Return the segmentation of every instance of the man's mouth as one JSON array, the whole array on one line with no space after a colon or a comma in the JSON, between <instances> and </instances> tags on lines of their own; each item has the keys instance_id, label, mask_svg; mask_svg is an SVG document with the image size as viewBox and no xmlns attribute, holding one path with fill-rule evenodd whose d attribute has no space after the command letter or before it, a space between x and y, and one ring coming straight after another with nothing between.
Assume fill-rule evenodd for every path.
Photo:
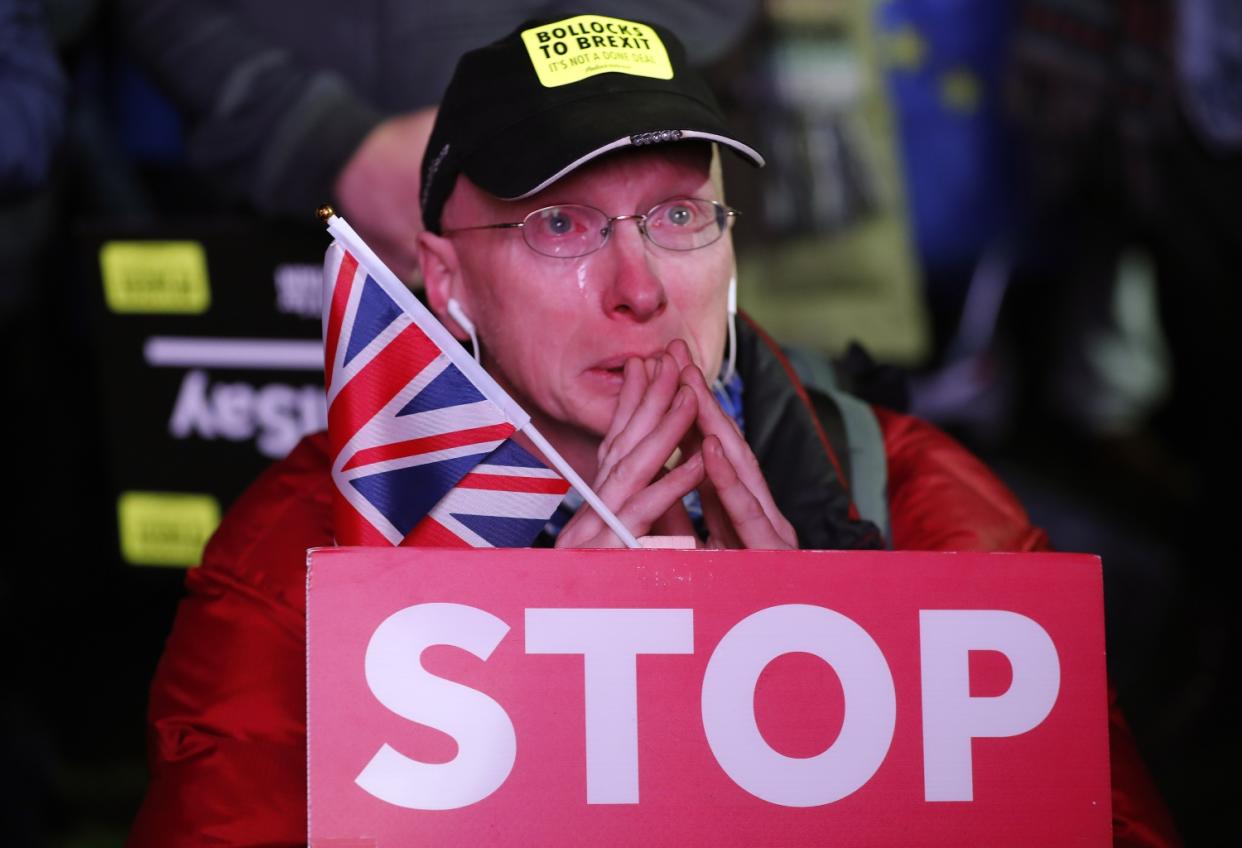
<instances>
[{"instance_id":1,"label":"man's mouth","mask_svg":"<svg viewBox=\"0 0 1242 848\"><path fill-rule=\"evenodd\" d=\"M644 359L653 357L658 355L660 351L655 353L647 354L629 353L616 355L600 361L591 366L591 370L614 372L618 374L622 374L626 363L629 359L634 358Z\"/></svg>"},{"instance_id":2,"label":"man's mouth","mask_svg":"<svg viewBox=\"0 0 1242 848\"><path fill-rule=\"evenodd\" d=\"M642 354L632 353L626 353L606 358L595 363L588 368L585 373L590 379L600 385L605 386L608 392L618 391L624 382L624 371L626 362L632 358L644 358Z\"/></svg>"}]
</instances>

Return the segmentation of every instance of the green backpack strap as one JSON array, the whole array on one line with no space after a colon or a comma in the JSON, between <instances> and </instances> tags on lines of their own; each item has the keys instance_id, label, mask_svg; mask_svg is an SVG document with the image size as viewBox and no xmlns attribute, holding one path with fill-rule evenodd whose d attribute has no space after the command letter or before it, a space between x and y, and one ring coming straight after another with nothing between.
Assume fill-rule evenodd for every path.
<instances>
[{"instance_id":1,"label":"green backpack strap","mask_svg":"<svg viewBox=\"0 0 1242 848\"><path fill-rule=\"evenodd\" d=\"M831 443L837 451L851 496L862 518L871 521L879 528L887 546L892 544L889 519L887 492L887 463L882 432L877 419L870 405L840 389L831 363L823 356L806 348L788 347L782 349L800 379L808 389L815 411Z\"/></svg>"}]
</instances>

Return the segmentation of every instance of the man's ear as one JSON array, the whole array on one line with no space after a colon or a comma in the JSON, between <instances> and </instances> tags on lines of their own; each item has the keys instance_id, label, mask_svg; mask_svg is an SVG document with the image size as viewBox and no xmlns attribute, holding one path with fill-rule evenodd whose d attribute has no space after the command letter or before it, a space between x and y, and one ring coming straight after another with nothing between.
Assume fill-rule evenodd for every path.
<instances>
[{"instance_id":1,"label":"man's ear","mask_svg":"<svg viewBox=\"0 0 1242 848\"><path fill-rule=\"evenodd\" d=\"M453 320L448 311L447 304L451 298L461 298L460 266L453 243L445 237L424 231L419 234L417 245L418 259L425 286L427 300L430 308L455 337L461 341L469 338L468 333Z\"/></svg>"}]
</instances>

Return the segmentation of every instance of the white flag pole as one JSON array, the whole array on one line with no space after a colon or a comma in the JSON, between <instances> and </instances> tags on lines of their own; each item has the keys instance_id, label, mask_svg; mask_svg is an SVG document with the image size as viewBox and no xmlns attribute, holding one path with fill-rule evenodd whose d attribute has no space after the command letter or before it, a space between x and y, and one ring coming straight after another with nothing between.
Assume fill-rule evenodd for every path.
<instances>
[{"instance_id":1,"label":"white flag pole","mask_svg":"<svg viewBox=\"0 0 1242 848\"><path fill-rule=\"evenodd\" d=\"M528 424L522 430L556 468L628 548L638 548L642 547L635 537L567 462L538 431L533 424Z\"/></svg>"},{"instance_id":2,"label":"white flag pole","mask_svg":"<svg viewBox=\"0 0 1242 848\"><path fill-rule=\"evenodd\" d=\"M438 320L388 268L344 219L325 209L320 213L329 232L368 269L372 271L385 290L419 325L450 358L457 367L466 374L480 391L502 409L518 429L526 434L555 468L574 488L628 548L641 548L635 537L530 422L530 417L493 379Z\"/></svg>"},{"instance_id":3,"label":"white flag pole","mask_svg":"<svg viewBox=\"0 0 1242 848\"><path fill-rule=\"evenodd\" d=\"M409 315L449 358L471 381L480 392L504 411L505 415L520 429L529 421L529 416L493 379L409 289L379 258L345 220L332 214L326 221L328 232L368 270L376 281L401 309Z\"/></svg>"}]
</instances>

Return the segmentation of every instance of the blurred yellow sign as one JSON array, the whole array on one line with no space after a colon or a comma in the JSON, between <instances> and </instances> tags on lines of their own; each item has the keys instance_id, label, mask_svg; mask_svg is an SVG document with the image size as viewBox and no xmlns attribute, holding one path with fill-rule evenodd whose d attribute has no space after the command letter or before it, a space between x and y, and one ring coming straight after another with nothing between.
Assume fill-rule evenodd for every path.
<instances>
[{"instance_id":1,"label":"blurred yellow sign","mask_svg":"<svg viewBox=\"0 0 1242 848\"><path fill-rule=\"evenodd\" d=\"M160 314L200 314L209 310L211 299L210 286L205 255L202 245L195 241L114 241L104 244L100 251L101 274L108 308L117 313Z\"/></svg>"},{"instance_id":2,"label":"blurred yellow sign","mask_svg":"<svg viewBox=\"0 0 1242 848\"><path fill-rule=\"evenodd\" d=\"M199 563L203 547L220 522L220 505L214 497L205 494L130 491L121 494L118 500L118 517L121 552L126 561L134 565L175 566L193 566Z\"/></svg>"}]
</instances>

